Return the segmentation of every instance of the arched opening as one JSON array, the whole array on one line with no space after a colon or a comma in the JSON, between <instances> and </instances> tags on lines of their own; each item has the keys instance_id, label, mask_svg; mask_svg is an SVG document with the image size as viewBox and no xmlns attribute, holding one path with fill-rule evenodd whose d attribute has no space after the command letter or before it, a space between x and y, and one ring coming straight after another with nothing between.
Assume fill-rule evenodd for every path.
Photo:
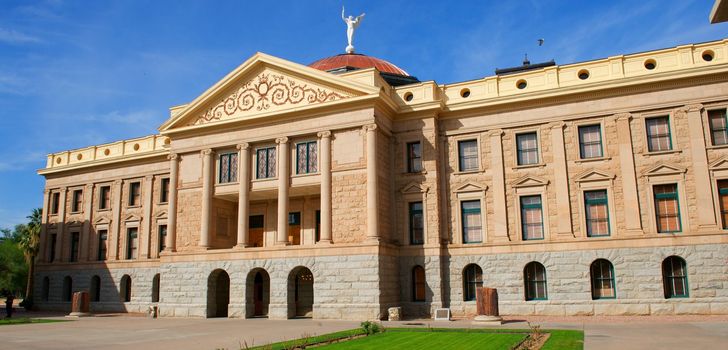
<instances>
[{"instance_id":1,"label":"arched opening","mask_svg":"<svg viewBox=\"0 0 728 350\"><path fill-rule=\"evenodd\" d=\"M62 301L68 302L72 301L72 280L70 276L65 276L63 282L63 288Z\"/></svg>"},{"instance_id":2,"label":"arched opening","mask_svg":"<svg viewBox=\"0 0 728 350\"><path fill-rule=\"evenodd\" d=\"M548 300L547 287L546 270L542 264L534 261L527 264L524 269L525 298L527 301L532 300Z\"/></svg>"},{"instance_id":3,"label":"arched opening","mask_svg":"<svg viewBox=\"0 0 728 350\"><path fill-rule=\"evenodd\" d=\"M152 302L157 303L159 302L159 298L160 292L159 287L160 289L160 274L155 274L153 278L152 285Z\"/></svg>"},{"instance_id":4,"label":"arched opening","mask_svg":"<svg viewBox=\"0 0 728 350\"><path fill-rule=\"evenodd\" d=\"M605 259L597 259L591 264L590 271L592 290L592 300L603 299L611 299L616 298L616 290L613 266L611 262Z\"/></svg>"},{"instance_id":5,"label":"arched opening","mask_svg":"<svg viewBox=\"0 0 728 350\"><path fill-rule=\"evenodd\" d=\"M298 267L293 269L289 275L288 282L288 312L289 318L298 317L313 317L314 289L314 280L312 272L307 267Z\"/></svg>"},{"instance_id":6,"label":"arched opening","mask_svg":"<svg viewBox=\"0 0 728 350\"><path fill-rule=\"evenodd\" d=\"M44 301L48 301L49 299L50 289L50 285L49 276L48 278L47 276L43 278L42 285L42 300Z\"/></svg>"},{"instance_id":7,"label":"arched opening","mask_svg":"<svg viewBox=\"0 0 728 350\"><path fill-rule=\"evenodd\" d=\"M483 282L482 275L482 269L476 264L469 264L464 268L463 273L463 291L464 301L476 301L476 287L482 287Z\"/></svg>"},{"instance_id":8,"label":"arched opening","mask_svg":"<svg viewBox=\"0 0 728 350\"><path fill-rule=\"evenodd\" d=\"M425 301L426 297L426 290L425 271L422 266L416 265L412 271L412 287L413 293L412 295L413 301L418 302Z\"/></svg>"},{"instance_id":9,"label":"arched opening","mask_svg":"<svg viewBox=\"0 0 728 350\"><path fill-rule=\"evenodd\" d=\"M228 273L221 269L215 269L210 275L208 279L207 306L207 318L222 317L228 317L229 292L230 286L230 279Z\"/></svg>"},{"instance_id":10,"label":"arched opening","mask_svg":"<svg viewBox=\"0 0 728 350\"><path fill-rule=\"evenodd\" d=\"M670 256L663 261L662 266L664 293L666 299L671 298L685 298L689 297L688 276L686 264L685 260L678 256Z\"/></svg>"},{"instance_id":11,"label":"arched opening","mask_svg":"<svg viewBox=\"0 0 728 350\"><path fill-rule=\"evenodd\" d=\"M100 300L100 277L96 275L94 275L91 280L89 293L90 301L95 302L101 301Z\"/></svg>"},{"instance_id":12,"label":"arched opening","mask_svg":"<svg viewBox=\"0 0 728 350\"><path fill-rule=\"evenodd\" d=\"M246 317L265 317L268 315L268 311L270 300L270 277L266 270L261 268L257 268L250 271L246 280Z\"/></svg>"},{"instance_id":13,"label":"arched opening","mask_svg":"<svg viewBox=\"0 0 728 350\"><path fill-rule=\"evenodd\" d=\"M121 280L120 289L120 298L122 302L130 302L131 300L132 288L132 283L131 279L129 275L124 275Z\"/></svg>"}]
</instances>

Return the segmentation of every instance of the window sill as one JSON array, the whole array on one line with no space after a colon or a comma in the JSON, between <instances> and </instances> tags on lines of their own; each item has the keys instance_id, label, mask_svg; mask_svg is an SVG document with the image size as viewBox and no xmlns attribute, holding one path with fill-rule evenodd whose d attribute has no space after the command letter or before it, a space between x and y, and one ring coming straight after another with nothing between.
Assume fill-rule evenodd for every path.
<instances>
[{"instance_id":1,"label":"window sill","mask_svg":"<svg viewBox=\"0 0 728 350\"><path fill-rule=\"evenodd\" d=\"M127 205L126 208L129 209L136 209L141 208L141 205Z\"/></svg>"},{"instance_id":2,"label":"window sill","mask_svg":"<svg viewBox=\"0 0 728 350\"><path fill-rule=\"evenodd\" d=\"M237 181L232 181L230 182L218 182L214 184L217 186L221 186L236 185L240 183Z\"/></svg>"},{"instance_id":3,"label":"window sill","mask_svg":"<svg viewBox=\"0 0 728 350\"><path fill-rule=\"evenodd\" d=\"M726 149L728 148L728 144L723 144L725 145L710 145L706 146L706 149Z\"/></svg>"},{"instance_id":4,"label":"window sill","mask_svg":"<svg viewBox=\"0 0 728 350\"><path fill-rule=\"evenodd\" d=\"M427 171L425 170L421 170L423 171L415 172L407 172L407 171L400 173L400 175L405 176L410 176L423 175L427 174ZM474 171L470 171L468 172L472 172ZM458 173L460 173L459 171Z\"/></svg>"},{"instance_id":5,"label":"window sill","mask_svg":"<svg viewBox=\"0 0 728 350\"><path fill-rule=\"evenodd\" d=\"M605 156L601 157L587 158L584 158L575 160L574 162L578 164L580 163L595 162L602 161L606 161L611 160L611 157Z\"/></svg>"},{"instance_id":6,"label":"window sill","mask_svg":"<svg viewBox=\"0 0 728 350\"><path fill-rule=\"evenodd\" d=\"M276 180L279 178L277 177L272 177L268 178L259 178L253 179L252 178L251 183L259 182L263 182Z\"/></svg>"},{"instance_id":7,"label":"window sill","mask_svg":"<svg viewBox=\"0 0 728 350\"><path fill-rule=\"evenodd\" d=\"M73 211L69 212L70 215L81 214L84 212L81 210L77 211Z\"/></svg>"},{"instance_id":8,"label":"window sill","mask_svg":"<svg viewBox=\"0 0 728 350\"><path fill-rule=\"evenodd\" d=\"M535 163L537 164L532 164L518 165L511 168L514 170L522 169L535 168L539 168L544 167L547 165L544 163Z\"/></svg>"},{"instance_id":9,"label":"window sill","mask_svg":"<svg viewBox=\"0 0 728 350\"><path fill-rule=\"evenodd\" d=\"M98 211L96 212L108 212L112 210L109 208L100 208L96 210Z\"/></svg>"},{"instance_id":10,"label":"window sill","mask_svg":"<svg viewBox=\"0 0 728 350\"><path fill-rule=\"evenodd\" d=\"M642 154L643 156L647 156L647 157L651 156L655 156L673 154L680 153L683 151L679 150L669 150L665 151L657 151L649 152L649 151Z\"/></svg>"},{"instance_id":11,"label":"window sill","mask_svg":"<svg viewBox=\"0 0 728 350\"><path fill-rule=\"evenodd\" d=\"M309 173L295 174L290 177L294 178L307 177L316 176L322 174L319 172L313 172Z\"/></svg>"},{"instance_id":12,"label":"window sill","mask_svg":"<svg viewBox=\"0 0 728 350\"><path fill-rule=\"evenodd\" d=\"M480 169L475 169L477 170L473 170L459 171L455 172L454 175L461 175L472 174L476 174L482 172L482 170Z\"/></svg>"}]
</instances>

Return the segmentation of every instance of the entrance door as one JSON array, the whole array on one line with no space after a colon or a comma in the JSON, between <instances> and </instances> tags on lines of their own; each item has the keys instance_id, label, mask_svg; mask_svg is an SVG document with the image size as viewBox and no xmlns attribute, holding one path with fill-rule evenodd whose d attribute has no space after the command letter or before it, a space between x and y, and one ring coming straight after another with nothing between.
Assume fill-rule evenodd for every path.
<instances>
[{"instance_id":1,"label":"entrance door","mask_svg":"<svg viewBox=\"0 0 728 350\"><path fill-rule=\"evenodd\" d=\"M263 310L264 302L263 298L264 290L263 291L264 286L263 277L260 272L257 272L254 279L254 293L253 297L254 301L254 316L264 316L264 308Z\"/></svg>"},{"instance_id":2,"label":"entrance door","mask_svg":"<svg viewBox=\"0 0 728 350\"><path fill-rule=\"evenodd\" d=\"M295 315L298 317L312 317L314 297L313 284L313 276L309 269L303 268L298 271L295 277L295 291L294 289Z\"/></svg>"},{"instance_id":3,"label":"entrance door","mask_svg":"<svg viewBox=\"0 0 728 350\"><path fill-rule=\"evenodd\" d=\"M223 272L218 275L217 281L216 300L216 317L228 317L229 292L229 282L230 284L228 273Z\"/></svg>"}]
</instances>

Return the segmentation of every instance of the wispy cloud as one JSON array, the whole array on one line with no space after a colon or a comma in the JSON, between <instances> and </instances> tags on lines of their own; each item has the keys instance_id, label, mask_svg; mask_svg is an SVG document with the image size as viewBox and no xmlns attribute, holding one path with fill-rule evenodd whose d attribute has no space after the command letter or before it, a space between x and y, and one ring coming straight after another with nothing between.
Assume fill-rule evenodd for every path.
<instances>
[{"instance_id":1,"label":"wispy cloud","mask_svg":"<svg viewBox=\"0 0 728 350\"><path fill-rule=\"evenodd\" d=\"M0 162L0 172L13 171L21 170L26 169L31 165L40 162L45 158L45 154L41 152L35 151L31 151L23 153L14 155L5 155Z\"/></svg>"},{"instance_id":2,"label":"wispy cloud","mask_svg":"<svg viewBox=\"0 0 728 350\"><path fill-rule=\"evenodd\" d=\"M0 28L0 42L11 44L16 44L39 43L43 41L40 38L30 35L11 29Z\"/></svg>"}]
</instances>

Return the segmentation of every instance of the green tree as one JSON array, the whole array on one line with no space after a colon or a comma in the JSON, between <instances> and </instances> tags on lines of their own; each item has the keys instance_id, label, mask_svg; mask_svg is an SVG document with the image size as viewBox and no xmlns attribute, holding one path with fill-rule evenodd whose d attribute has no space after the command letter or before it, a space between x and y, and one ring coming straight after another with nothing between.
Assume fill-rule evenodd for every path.
<instances>
[{"instance_id":1,"label":"green tree","mask_svg":"<svg viewBox=\"0 0 728 350\"><path fill-rule=\"evenodd\" d=\"M18 240L18 244L23 253L28 268L25 295L24 306L31 307L33 299L34 272L35 260L39 250L42 212L42 208L35 208L27 218L30 219L28 223L20 233Z\"/></svg>"},{"instance_id":2,"label":"green tree","mask_svg":"<svg viewBox=\"0 0 728 350\"><path fill-rule=\"evenodd\" d=\"M6 229L0 230L2 237L0 237L0 289L7 289L17 294L25 289L28 271L23 252L18 243L21 233L26 229L24 225L17 225L13 231Z\"/></svg>"}]
</instances>

